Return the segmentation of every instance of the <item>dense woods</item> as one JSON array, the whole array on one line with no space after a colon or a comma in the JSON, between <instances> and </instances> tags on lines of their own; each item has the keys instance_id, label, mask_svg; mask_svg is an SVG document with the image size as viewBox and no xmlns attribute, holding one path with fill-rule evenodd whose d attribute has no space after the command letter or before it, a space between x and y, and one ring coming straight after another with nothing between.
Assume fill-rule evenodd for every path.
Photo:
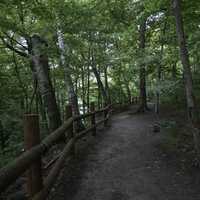
<instances>
[{"instance_id":1,"label":"dense woods","mask_svg":"<svg viewBox=\"0 0 200 200\"><path fill-rule=\"evenodd\" d=\"M200 98L199 70L200 60L200 54L198 50L200 45L200 5L198 1L188 0L101 0L33 0L29 1L13 0L0 0L0 121L0 167L21 153L23 146L23 126L22 121L24 113L39 113L42 137L44 137L61 125L65 117L65 106L71 103L74 116L88 112L90 108L90 102L95 102L98 109L112 103L130 104L134 97L140 97L137 112L149 112L148 101L154 104L154 112L159 114L161 106L166 105L170 107L187 111L188 123L191 127L191 135L194 141L194 147L197 153L197 157L200 157L200 150L198 102ZM84 123L79 121L79 127L84 129Z\"/></svg>"}]
</instances>

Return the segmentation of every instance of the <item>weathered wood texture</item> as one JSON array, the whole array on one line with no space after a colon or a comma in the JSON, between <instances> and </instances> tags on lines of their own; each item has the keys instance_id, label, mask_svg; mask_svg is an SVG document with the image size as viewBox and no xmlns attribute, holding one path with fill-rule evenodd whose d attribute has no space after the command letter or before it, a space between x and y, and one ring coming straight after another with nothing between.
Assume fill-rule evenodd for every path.
<instances>
[{"instance_id":1,"label":"weathered wood texture","mask_svg":"<svg viewBox=\"0 0 200 200\"><path fill-rule=\"evenodd\" d=\"M4 192L8 187L10 185L20 176L26 171L31 168L32 168L33 164L37 163L37 169L36 167L37 172L33 172L37 177L41 172L40 168L42 163L40 162L42 155L48 151L51 147L62 142L64 135L67 142L65 146L63 151L57 159L47 178L44 181L44 186L42 183L42 179L40 180L35 177L37 181L41 181L40 182L37 187L33 191L29 191L31 195L38 193L32 198L35 200L44 200L47 196L56 179L58 176L63 164L69 156L74 149L74 146L78 140L85 136L89 132L96 130L96 127L108 120L110 113L111 106L108 106L100 110L95 111L95 109L92 105L91 112L83 115L76 116L72 116L72 114L70 106L66 106L66 119L65 123L53 132L48 136L39 144L38 137L35 142L33 137L27 139L28 141L33 139L34 143L27 144L27 148L28 150L19 157L9 164L1 169L0 170L0 193ZM91 126L80 132L75 135L73 133L73 123L79 120L87 118L88 117L92 118ZM35 134L36 130L39 135L39 124L38 126L35 118L34 120L29 123L31 124L25 123L25 132L33 131L31 134ZM95 115L100 113L104 113L104 118L97 123L95 119ZM37 125L32 129L33 124ZM36 145L29 149L32 145Z\"/></svg>"},{"instance_id":2,"label":"weathered wood texture","mask_svg":"<svg viewBox=\"0 0 200 200\"><path fill-rule=\"evenodd\" d=\"M27 151L29 150L40 143L40 137L39 120L39 116L36 114L25 114L24 117L24 142L25 150ZM28 195L29 198L31 198L37 193L40 191L43 185L42 176L42 170L41 161L41 157L35 162L34 162L26 173L27 173L27 188L26 188Z\"/></svg>"}]
</instances>

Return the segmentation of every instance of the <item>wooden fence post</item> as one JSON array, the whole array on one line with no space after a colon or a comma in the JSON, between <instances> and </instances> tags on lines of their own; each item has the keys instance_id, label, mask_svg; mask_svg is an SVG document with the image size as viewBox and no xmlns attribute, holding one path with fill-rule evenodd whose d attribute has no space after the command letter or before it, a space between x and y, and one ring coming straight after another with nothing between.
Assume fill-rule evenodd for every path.
<instances>
[{"instance_id":1,"label":"wooden fence post","mask_svg":"<svg viewBox=\"0 0 200 200\"><path fill-rule=\"evenodd\" d=\"M39 122L39 118L38 114L25 114L24 117L24 146L26 151L39 144L40 142L40 135ZM27 188L28 198L32 199L31 198L42 189L43 185L42 174L42 167L41 158L34 162L34 163L27 172Z\"/></svg>"},{"instance_id":2,"label":"wooden fence post","mask_svg":"<svg viewBox=\"0 0 200 200\"><path fill-rule=\"evenodd\" d=\"M95 118L95 113L91 116L91 126L95 126L96 125L96 118L95 120L96 116ZM90 106L90 110L91 112L95 112L95 104L94 102L91 102ZM94 127L93 132L92 130L92 135L95 136L96 136L96 127Z\"/></svg>"},{"instance_id":3,"label":"wooden fence post","mask_svg":"<svg viewBox=\"0 0 200 200\"><path fill-rule=\"evenodd\" d=\"M67 120L72 117L73 117L72 107L69 103L66 107L65 114L65 119ZM73 122L68 129L67 132L69 134L67 138L69 138L69 140L74 137L74 133ZM75 154L75 143L72 149L72 154L74 157Z\"/></svg>"}]
</instances>

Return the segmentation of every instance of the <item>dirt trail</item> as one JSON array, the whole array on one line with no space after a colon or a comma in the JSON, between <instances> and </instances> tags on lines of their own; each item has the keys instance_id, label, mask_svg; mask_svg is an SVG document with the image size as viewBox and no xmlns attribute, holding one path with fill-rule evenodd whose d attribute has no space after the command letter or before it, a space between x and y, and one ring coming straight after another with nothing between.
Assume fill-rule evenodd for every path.
<instances>
[{"instance_id":1,"label":"dirt trail","mask_svg":"<svg viewBox=\"0 0 200 200\"><path fill-rule=\"evenodd\" d=\"M158 146L161 140L161 133L153 133L152 126L156 120L154 114L136 115L132 115L127 112L113 116L111 123L111 127L105 130L99 130L97 138L91 138L80 145L78 157L71 162L70 165L66 165L65 169L53 195L51 199L58 200L144 200L200 200L199 183L198 177L187 173L183 173L175 162L166 157L166 155L161 153Z\"/></svg>"}]
</instances>

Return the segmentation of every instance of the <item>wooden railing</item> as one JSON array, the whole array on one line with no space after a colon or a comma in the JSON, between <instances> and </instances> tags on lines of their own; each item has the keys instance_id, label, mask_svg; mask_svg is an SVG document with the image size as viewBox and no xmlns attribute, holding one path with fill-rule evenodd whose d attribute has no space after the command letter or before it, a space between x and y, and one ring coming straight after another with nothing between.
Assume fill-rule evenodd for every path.
<instances>
[{"instance_id":1,"label":"wooden railing","mask_svg":"<svg viewBox=\"0 0 200 200\"><path fill-rule=\"evenodd\" d=\"M83 115L77 116L72 116L71 106L67 106L66 111L66 120L63 125L53 132L43 140L40 143L39 138L40 137L39 130L39 119L38 115L32 114L26 114L24 118L24 123L25 145L26 151L22 155L6 166L0 170L0 194L2 193L22 175L26 172L27 174L27 187L28 199L37 200L43 200L47 197L49 192L52 187L62 168L64 162L71 156L75 154L75 146L78 140L87 135L90 131L94 137L96 134L96 128L101 124L107 125L111 112L111 106L108 106L100 110L95 111L93 102L91 105L91 112ZM57 158L54 163L47 177L43 181L42 172L42 166L41 162L42 156L54 146L58 144L63 144L63 141L65 141L63 150ZM76 125L78 121L85 119L86 118L90 118L90 126L79 132L78 133ZM103 112L103 118L99 121L96 120L96 115Z\"/></svg>"},{"instance_id":2,"label":"wooden railing","mask_svg":"<svg viewBox=\"0 0 200 200\"><path fill-rule=\"evenodd\" d=\"M26 172L26 188L27 198L33 200L44 200L46 199L62 168L64 162L68 159L76 154L76 145L77 141L85 136L91 131L93 136L97 135L96 134L96 128L103 123L106 127L112 111L120 112L125 110L129 107L130 103L126 105L122 104L109 105L102 109L96 111L94 103L93 101L90 106L90 111L89 113L77 116L72 116L72 109L70 105L66 106L66 119L63 125L49 135L40 142L39 116L36 114L26 114L24 117L24 135L25 151L22 155L6 166L0 169L0 195L6 191L11 184L12 184L21 176ZM62 152L58 155L45 166L42 169L42 157L53 147L60 144L63 148ZM77 123L84 119L89 118L89 126L82 131L78 131ZM139 100L138 96L131 99L132 100L131 104L137 104ZM46 178L43 177L43 170L47 170L51 168ZM103 118L97 121L97 114L103 114Z\"/></svg>"}]
</instances>

